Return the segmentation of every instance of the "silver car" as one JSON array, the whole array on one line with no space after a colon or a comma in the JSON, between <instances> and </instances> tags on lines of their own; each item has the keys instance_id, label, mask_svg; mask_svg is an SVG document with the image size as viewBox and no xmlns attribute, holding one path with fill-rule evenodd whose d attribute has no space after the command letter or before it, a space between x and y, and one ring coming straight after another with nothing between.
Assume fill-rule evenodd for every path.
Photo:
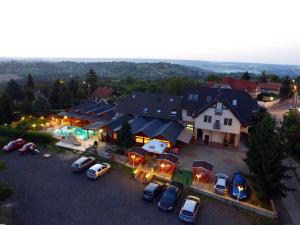
<instances>
[{"instance_id":1,"label":"silver car","mask_svg":"<svg viewBox=\"0 0 300 225\"><path fill-rule=\"evenodd\" d=\"M214 189L215 193L223 195L227 193L228 191L228 180L229 176L226 175L221 173L217 173L215 176L215 180Z\"/></svg>"},{"instance_id":2,"label":"silver car","mask_svg":"<svg viewBox=\"0 0 300 225\"><path fill-rule=\"evenodd\" d=\"M189 195L186 199L180 211L179 218L181 220L188 223L194 223L200 207L200 198L195 196Z\"/></svg>"}]
</instances>

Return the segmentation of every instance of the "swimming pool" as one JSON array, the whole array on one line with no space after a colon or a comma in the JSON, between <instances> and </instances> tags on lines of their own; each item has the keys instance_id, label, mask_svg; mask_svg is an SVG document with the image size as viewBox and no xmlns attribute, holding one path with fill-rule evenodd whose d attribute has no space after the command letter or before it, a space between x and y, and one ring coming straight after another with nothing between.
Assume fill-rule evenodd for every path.
<instances>
[{"instance_id":1,"label":"swimming pool","mask_svg":"<svg viewBox=\"0 0 300 225\"><path fill-rule=\"evenodd\" d=\"M94 136L94 132L90 130L88 131L83 129L79 127L70 126L66 126L55 130L54 133L56 135L64 136L68 136L72 134L73 135L82 140L87 140L89 136L90 137Z\"/></svg>"}]
</instances>

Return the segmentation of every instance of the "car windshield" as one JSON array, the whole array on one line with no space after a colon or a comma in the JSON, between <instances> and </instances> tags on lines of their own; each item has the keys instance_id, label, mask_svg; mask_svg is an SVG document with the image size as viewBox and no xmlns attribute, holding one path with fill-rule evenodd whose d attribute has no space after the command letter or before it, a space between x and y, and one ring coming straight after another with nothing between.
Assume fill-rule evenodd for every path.
<instances>
[{"instance_id":1,"label":"car windshield","mask_svg":"<svg viewBox=\"0 0 300 225\"><path fill-rule=\"evenodd\" d=\"M219 189L224 189L224 186L218 185L216 185L216 188Z\"/></svg>"},{"instance_id":2,"label":"car windshield","mask_svg":"<svg viewBox=\"0 0 300 225\"><path fill-rule=\"evenodd\" d=\"M182 213L184 215L189 216L193 216L193 213L189 211L185 210L182 210L181 214Z\"/></svg>"},{"instance_id":3,"label":"car windshield","mask_svg":"<svg viewBox=\"0 0 300 225\"><path fill-rule=\"evenodd\" d=\"M90 169L89 168L88 173L93 174L95 174L95 171Z\"/></svg>"},{"instance_id":4,"label":"car windshield","mask_svg":"<svg viewBox=\"0 0 300 225\"><path fill-rule=\"evenodd\" d=\"M167 190L163 195L163 198L170 200L173 200L175 196L175 192L171 190Z\"/></svg>"},{"instance_id":5,"label":"car windshield","mask_svg":"<svg viewBox=\"0 0 300 225\"><path fill-rule=\"evenodd\" d=\"M75 163L73 163L72 166L74 168L78 168L79 166L79 164Z\"/></svg>"}]
</instances>

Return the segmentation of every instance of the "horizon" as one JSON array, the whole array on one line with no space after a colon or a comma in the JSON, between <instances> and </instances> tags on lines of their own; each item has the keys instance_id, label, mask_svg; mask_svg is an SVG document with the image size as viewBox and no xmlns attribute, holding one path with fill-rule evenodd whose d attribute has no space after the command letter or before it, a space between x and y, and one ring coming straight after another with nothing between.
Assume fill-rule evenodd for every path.
<instances>
[{"instance_id":1,"label":"horizon","mask_svg":"<svg viewBox=\"0 0 300 225\"><path fill-rule=\"evenodd\" d=\"M12 1L1 3L3 12L0 16L0 21L7 21L1 24L3 32L0 38L0 57L11 58L84 58L148 59L177 60L248 63L291 65L300 65L300 31L297 27L300 16L297 11L299 4L296 0L290 0L283 2L266 1L262 2L257 0L243 2L231 0L225 2L216 0L200 2L193 0L187 3L180 0L174 1L159 1L143 2L135 0L125 1L114 0L106 2L91 1L87 4L80 2L72 2L71 8L67 1L46 0L42 3L36 0L29 0L25 2Z\"/></svg>"}]
</instances>

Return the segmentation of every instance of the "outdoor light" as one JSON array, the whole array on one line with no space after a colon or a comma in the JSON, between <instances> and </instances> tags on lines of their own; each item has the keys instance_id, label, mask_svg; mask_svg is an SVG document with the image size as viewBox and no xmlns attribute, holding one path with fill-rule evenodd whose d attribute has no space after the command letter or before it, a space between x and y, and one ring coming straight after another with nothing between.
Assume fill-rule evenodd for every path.
<instances>
[{"instance_id":1,"label":"outdoor light","mask_svg":"<svg viewBox=\"0 0 300 225\"><path fill-rule=\"evenodd\" d=\"M240 192L244 190L245 189L241 186L239 186L237 187L239 192L238 191L237 202L239 201L240 193Z\"/></svg>"},{"instance_id":2,"label":"outdoor light","mask_svg":"<svg viewBox=\"0 0 300 225\"><path fill-rule=\"evenodd\" d=\"M270 97L270 99L272 102L274 98L272 97Z\"/></svg>"},{"instance_id":3,"label":"outdoor light","mask_svg":"<svg viewBox=\"0 0 300 225\"><path fill-rule=\"evenodd\" d=\"M148 178L149 178L150 174L151 173L147 173L145 177Z\"/></svg>"},{"instance_id":4,"label":"outdoor light","mask_svg":"<svg viewBox=\"0 0 300 225\"><path fill-rule=\"evenodd\" d=\"M134 166L134 161L136 156L133 154L132 153L131 157L133 164L133 168Z\"/></svg>"},{"instance_id":5,"label":"outdoor light","mask_svg":"<svg viewBox=\"0 0 300 225\"><path fill-rule=\"evenodd\" d=\"M41 115L40 119L44 119L43 115L42 117Z\"/></svg>"},{"instance_id":6,"label":"outdoor light","mask_svg":"<svg viewBox=\"0 0 300 225\"><path fill-rule=\"evenodd\" d=\"M34 132L35 130L36 124L32 124L32 127L34 128Z\"/></svg>"},{"instance_id":7,"label":"outdoor light","mask_svg":"<svg viewBox=\"0 0 300 225\"><path fill-rule=\"evenodd\" d=\"M298 109L299 113L300 111L300 106Z\"/></svg>"},{"instance_id":8,"label":"outdoor light","mask_svg":"<svg viewBox=\"0 0 300 225\"><path fill-rule=\"evenodd\" d=\"M135 175L138 171L138 169L136 169L132 172L134 172Z\"/></svg>"},{"instance_id":9,"label":"outdoor light","mask_svg":"<svg viewBox=\"0 0 300 225\"><path fill-rule=\"evenodd\" d=\"M25 120L25 117L22 117L21 120Z\"/></svg>"},{"instance_id":10,"label":"outdoor light","mask_svg":"<svg viewBox=\"0 0 300 225\"><path fill-rule=\"evenodd\" d=\"M100 129L99 132L102 133L103 131L103 129Z\"/></svg>"}]
</instances>

